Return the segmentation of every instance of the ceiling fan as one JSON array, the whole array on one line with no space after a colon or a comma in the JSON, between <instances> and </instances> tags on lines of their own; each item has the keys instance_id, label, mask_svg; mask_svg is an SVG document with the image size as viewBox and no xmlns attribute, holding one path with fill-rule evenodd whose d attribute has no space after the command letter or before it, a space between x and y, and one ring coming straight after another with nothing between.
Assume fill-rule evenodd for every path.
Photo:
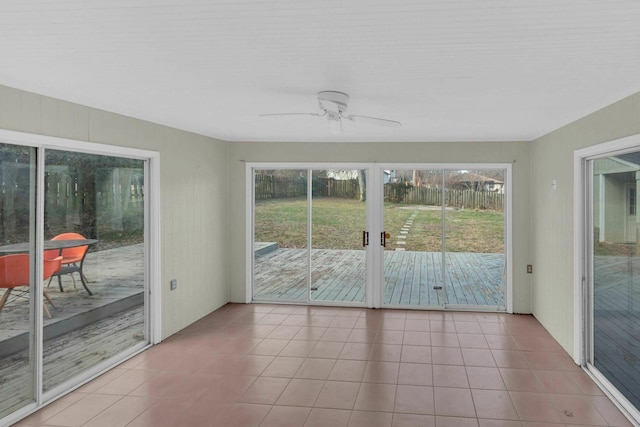
<instances>
[{"instance_id":1,"label":"ceiling fan","mask_svg":"<svg viewBox=\"0 0 640 427\"><path fill-rule=\"evenodd\" d=\"M382 126L397 128L401 126L400 122L392 120L368 116L358 115L346 115L349 100L349 96L345 93L336 91L322 91L317 94L318 101L321 113L278 113L262 114L259 116L291 116L300 115L322 117L326 117L329 122L331 130L338 134L342 129L342 120L345 119L354 122L364 122Z\"/></svg>"}]
</instances>

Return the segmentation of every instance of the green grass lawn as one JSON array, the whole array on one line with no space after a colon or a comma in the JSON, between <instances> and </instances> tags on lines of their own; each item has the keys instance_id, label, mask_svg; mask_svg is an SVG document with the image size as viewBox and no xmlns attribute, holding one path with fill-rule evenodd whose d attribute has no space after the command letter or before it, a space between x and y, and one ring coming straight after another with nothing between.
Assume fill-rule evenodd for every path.
<instances>
[{"instance_id":1,"label":"green grass lawn","mask_svg":"<svg viewBox=\"0 0 640 427\"><path fill-rule=\"evenodd\" d=\"M313 247L329 249L362 249L362 231L366 229L365 216L365 203L355 200L332 198L315 198L312 204L312 213ZM504 252L504 212L461 210L446 210L446 251L459 252L499 253ZM305 198L256 201L255 218L255 240L262 242L278 242L279 247L294 248L303 248L307 246L307 203ZM385 229L392 236L387 242L387 249L395 250L397 238L403 226L412 214L416 214L406 239L406 251L440 251L442 247L442 209L426 209L426 207L385 203L384 212ZM379 243L379 236L371 236L371 243Z\"/></svg>"}]
</instances>

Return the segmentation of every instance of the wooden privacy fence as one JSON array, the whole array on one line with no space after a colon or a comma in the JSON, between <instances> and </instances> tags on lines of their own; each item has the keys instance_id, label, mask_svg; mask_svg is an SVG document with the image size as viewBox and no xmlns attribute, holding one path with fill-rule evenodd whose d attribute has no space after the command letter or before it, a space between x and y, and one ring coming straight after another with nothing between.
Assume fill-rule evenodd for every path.
<instances>
[{"instance_id":1,"label":"wooden privacy fence","mask_svg":"<svg viewBox=\"0 0 640 427\"><path fill-rule=\"evenodd\" d=\"M442 188L410 187L405 187L394 184L385 184L384 189L384 193L385 201L407 204L442 206L444 197L444 205L447 207L502 211L504 210L504 194L496 192L465 190L445 189L443 196Z\"/></svg>"},{"instance_id":2,"label":"wooden privacy fence","mask_svg":"<svg viewBox=\"0 0 640 427\"><path fill-rule=\"evenodd\" d=\"M307 179L303 177L281 177L270 175L265 175L255 174L255 200L261 200L307 196ZM314 177L312 181L313 196L343 198L350 199L359 197L358 192L359 188L357 179L351 180L337 180L333 178L322 178Z\"/></svg>"},{"instance_id":3,"label":"wooden privacy fence","mask_svg":"<svg viewBox=\"0 0 640 427\"><path fill-rule=\"evenodd\" d=\"M255 174L255 200L264 200L307 196L307 180L303 177L283 177ZM444 203L446 207L504 211L504 194L496 192L486 192L470 190L444 189ZM384 200L400 204L441 206L443 202L443 193L441 188L414 187L396 183L389 183L384 185ZM353 199L359 199L359 185L357 179L343 180L338 180L331 178L317 178L313 177L312 187L314 196Z\"/></svg>"},{"instance_id":4,"label":"wooden privacy fence","mask_svg":"<svg viewBox=\"0 0 640 427\"><path fill-rule=\"evenodd\" d=\"M270 175L255 174L255 200L261 200L297 197L307 195L307 181L305 178L297 177L281 177Z\"/></svg>"},{"instance_id":5,"label":"wooden privacy fence","mask_svg":"<svg viewBox=\"0 0 640 427\"><path fill-rule=\"evenodd\" d=\"M313 192L314 196L325 197L329 197L351 199L359 199L359 187L357 179L345 180L337 180L333 178L315 178L313 181Z\"/></svg>"},{"instance_id":6,"label":"wooden privacy fence","mask_svg":"<svg viewBox=\"0 0 640 427\"><path fill-rule=\"evenodd\" d=\"M45 238L67 231L79 232L89 237L99 237L101 233L142 230L144 225L144 178L142 169L134 168L96 168L92 170L92 178L87 180L82 174L71 173L67 165L48 165L46 169L44 194L45 206ZM28 241L30 230L30 217L36 213L32 211L30 198L34 192L31 166L9 162L1 162L0 167L0 243Z\"/></svg>"},{"instance_id":7,"label":"wooden privacy fence","mask_svg":"<svg viewBox=\"0 0 640 427\"><path fill-rule=\"evenodd\" d=\"M82 176L70 174L65 166L48 166L46 177L45 196L47 219L47 226L53 230L68 229L78 229L78 224L82 224L80 216L89 214L95 218L95 225L97 233L142 230L144 225L144 197L143 170L136 168L98 168L93 171L93 178L91 182L84 184Z\"/></svg>"}]
</instances>

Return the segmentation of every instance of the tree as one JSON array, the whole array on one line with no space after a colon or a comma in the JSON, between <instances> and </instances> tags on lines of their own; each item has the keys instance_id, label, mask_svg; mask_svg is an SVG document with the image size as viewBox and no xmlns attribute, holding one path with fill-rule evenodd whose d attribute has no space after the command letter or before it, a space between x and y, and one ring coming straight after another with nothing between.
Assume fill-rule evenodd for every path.
<instances>
[{"instance_id":1,"label":"tree","mask_svg":"<svg viewBox=\"0 0 640 427\"><path fill-rule=\"evenodd\" d=\"M365 170L358 170L357 173L358 177L359 195L359 200L362 202L366 201L366 179Z\"/></svg>"}]
</instances>

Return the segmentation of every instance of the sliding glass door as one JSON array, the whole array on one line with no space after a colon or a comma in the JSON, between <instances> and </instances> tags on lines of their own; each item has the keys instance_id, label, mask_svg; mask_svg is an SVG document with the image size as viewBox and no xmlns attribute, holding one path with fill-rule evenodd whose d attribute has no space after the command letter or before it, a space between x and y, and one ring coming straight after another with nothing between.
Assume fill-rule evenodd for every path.
<instances>
[{"instance_id":1,"label":"sliding glass door","mask_svg":"<svg viewBox=\"0 0 640 427\"><path fill-rule=\"evenodd\" d=\"M640 325L640 218L637 213L639 207L635 192L640 175L640 150L593 158L586 163L589 173L589 231L587 241L589 265L587 294L588 304L586 312L587 348L586 357L588 365L606 380L625 399L638 410L640 406L640 343L637 332Z\"/></svg>"},{"instance_id":2,"label":"sliding glass door","mask_svg":"<svg viewBox=\"0 0 640 427\"><path fill-rule=\"evenodd\" d=\"M256 168L251 170L251 179L253 184L252 299L256 301L343 304L365 304L367 259L366 194L367 169L316 169Z\"/></svg>"},{"instance_id":3,"label":"sliding glass door","mask_svg":"<svg viewBox=\"0 0 640 427\"><path fill-rule=\"evenodd\" d=\"M383 304L394 307L468 308L488 310L506 310L506 258L505 239L507 226L506 205L506 168L469 165L463 168L395 168L390 165L381 172L383 179L384 207L383 211L385 236L384 253L384 285Z\"/></svg>"},{"instance_id":4,"label":"sliding glass door","mask_svg":"<svg viewBox=\"0 0 640 427\"><path fill-rule=\"evenodd\" d=\"M87 379L150 344L150 314L148 273L148 201L145 196L148 185L148 160L144 159L0 143L0 422L18 411L41 405L63 394Z\"/></svg>"},{"instance_id":5,"label":"sliding glass door","mask_svg":"<svg viewBox=\"0 0 640 427\"><path fill-rule=\"evenodd\" d=\"M269 167L248 165L249 192L253 195L252 205L250 255L251 266L250 289L252 301L331 304L444 309L471 309L502 311L507 309L508 186L510 165L479 165L423 167L419 165L375 165L282 167L275 165Z\"/></svg>"}]
</instances>

